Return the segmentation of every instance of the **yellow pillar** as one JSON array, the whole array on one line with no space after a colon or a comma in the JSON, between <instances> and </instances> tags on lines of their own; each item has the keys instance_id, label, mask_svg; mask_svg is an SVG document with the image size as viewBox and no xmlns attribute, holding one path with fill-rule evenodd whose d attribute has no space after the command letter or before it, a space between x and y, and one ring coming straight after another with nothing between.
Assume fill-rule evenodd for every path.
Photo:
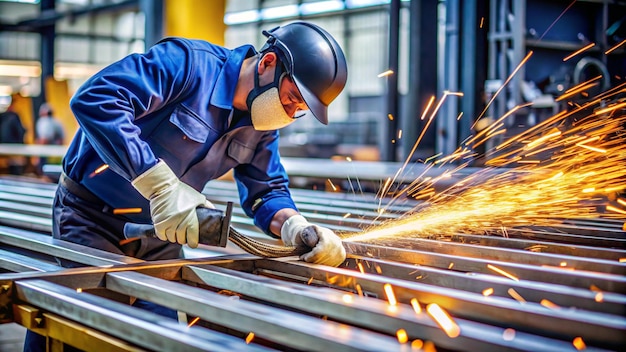
<instances>
[{"instance_id":1,"label":"yellow pillar","mask_svg":"<svg viewBox=\"0 0 626 352\"><path fill-rule=\"evenodd\" d=\"M55 115L64 127L65 136L63 144L68 145L71 141L78 128L78 124L73 114L70 109L69 104L70 98L71 98L67 81L58 81L51 77L45 79L46 91L46 95L45 100L49 103L53 110Z\"/></svg>"},{"instance_id":2,"label":"yellow pillar","mask_svg":"<svg viewBox=\"0 0 626 352\"><path fill-rule=\"evenodd\" d=\"M164 0L164 36L178 36L196 39L202 39L218 45L224 45L224 33L226 29L223 19L225 12L226 0Z\"/></svg>"}]
</instances>

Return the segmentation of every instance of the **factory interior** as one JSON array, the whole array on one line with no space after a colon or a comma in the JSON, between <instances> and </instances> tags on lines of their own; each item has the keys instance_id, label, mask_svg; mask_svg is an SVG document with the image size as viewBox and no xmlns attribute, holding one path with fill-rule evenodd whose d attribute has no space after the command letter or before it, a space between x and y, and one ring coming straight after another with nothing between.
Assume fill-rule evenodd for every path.
<instances>
[{"instance_id":1,"label":"factory interior","mask_svg":"<svg viewBox=\"0 0 626 352\"><path fill-rule=\"evenodd\" d=\"M0 0L0 351L474 351L626 351L626 0ZM251 206L245 196L254 160L232 155L236 139L223 153L230 170L222 174L203 161L211 180L197 188L219 212L219 228L208 234L213 240L204 242L201 224L199 246L183 245L179 258L151 260L53 237L53 220L62 217L59 190L72 166L77 167L89 143L114 176L132 183L101 142L116 140L107 124L90 115L80 97L99 94L97 78L109 65L144 53L176 36L203 41L231 50L247 44L260 51L270 34L302 21L324 28L345 54L348 80L327 108L328 123L308 112L278 130L274 149L288 178L288 193L309 225L337 237L346 257L338 266L306 261L306 253L320 246L324 237L317 231L317 245L292 244L259 228L259 223L275 224L250 215L265 209L263 194ZM289 59L280 82L289 80L308 107L310 93L295 69L317 55ZM39 123L52 116L59 122L60 138L42 138ZM100 198L95 200L132 225L133 207L123 208ZM138 301L168 308L176 319L139 307ZM43 339L43 349L29 348L26 336L32 332ZM131 120L119 130L143 138ZM207 142L211 138L191 132L186 143ZM153 198L144 196L151 206L138 209L156 219ZM176 109L164 128L181 127ZM309 78L323 75L321 66L307 66ZM226 107L215 104L217 92L201 114ZM273 89L286 115L282 84ZM269 147L255 144L251 149L262 158ZM134 107L142 104L140 92L128 98ZM207 105L210 92L193 92ZM117 232L122 246L135 240ZM135 77L132 66L117 75ZM258 90L261 65L251 94ZM127 188L111 191L110 200ZM152 79L168 75L154 70ZM231 111L227 126L238 117ZM235 110L236 97L226 105Z\"/></svg>"}]
</instances>

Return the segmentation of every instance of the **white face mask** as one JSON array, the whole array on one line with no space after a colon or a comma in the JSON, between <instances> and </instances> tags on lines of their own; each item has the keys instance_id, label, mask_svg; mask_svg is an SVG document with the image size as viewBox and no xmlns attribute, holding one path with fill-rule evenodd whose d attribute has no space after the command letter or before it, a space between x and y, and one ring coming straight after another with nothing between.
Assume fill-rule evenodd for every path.
<instances>
[{"instance_id":1,"label":"white face mask","mask_svg":"<svg viewBox=\"0 0 626 352\"><path fill-rule=\"evenodd\" d=\"M253 126L255 130L262 131L276 130L287 126L297 120L287 114L281 102L278 87L272 87L255 97L251 105L251 117Z\"/></svg>"}]
</instances>

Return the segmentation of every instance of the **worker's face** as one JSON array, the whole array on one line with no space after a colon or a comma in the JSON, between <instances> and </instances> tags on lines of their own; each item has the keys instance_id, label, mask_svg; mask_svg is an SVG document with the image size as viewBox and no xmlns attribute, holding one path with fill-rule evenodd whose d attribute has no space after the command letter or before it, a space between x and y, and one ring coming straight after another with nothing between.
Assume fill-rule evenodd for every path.
<instances>
[{"instance_id":1,"label":"worker's face","mask_svg":"<svg viewBox=\"0 0 626 352\"><path fill-rule=\"evenodd\" d=\"M304 114L303 111L309 109L301 95L298 90L292 78L285 74L281 80L279 87L279 92L281 104L283 105L284 109L288 116L292 118L296 118L300 117Z\"/></svg>"}]
</instances>

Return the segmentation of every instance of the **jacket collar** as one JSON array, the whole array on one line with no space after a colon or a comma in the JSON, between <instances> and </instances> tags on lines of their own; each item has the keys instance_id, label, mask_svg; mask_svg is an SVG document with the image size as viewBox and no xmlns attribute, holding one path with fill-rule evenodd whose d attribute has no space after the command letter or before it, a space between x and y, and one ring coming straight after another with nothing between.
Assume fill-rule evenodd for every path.
<instances>
[{"instance_id":1,"label":"jacket collar","mask_svg":"<svg viewBox=\"0 0 626 352\"><path fill-rule=\"evenodd\" d=\"M232 50L229 56L225 62L218 76L211 98L210 103L219 108L232 110L232 103L234 96L236 86L239 78L239 74L244 60L249 57L255 55L256 51L252 45L243 45Z\"/></svg>"}]
</instances>

